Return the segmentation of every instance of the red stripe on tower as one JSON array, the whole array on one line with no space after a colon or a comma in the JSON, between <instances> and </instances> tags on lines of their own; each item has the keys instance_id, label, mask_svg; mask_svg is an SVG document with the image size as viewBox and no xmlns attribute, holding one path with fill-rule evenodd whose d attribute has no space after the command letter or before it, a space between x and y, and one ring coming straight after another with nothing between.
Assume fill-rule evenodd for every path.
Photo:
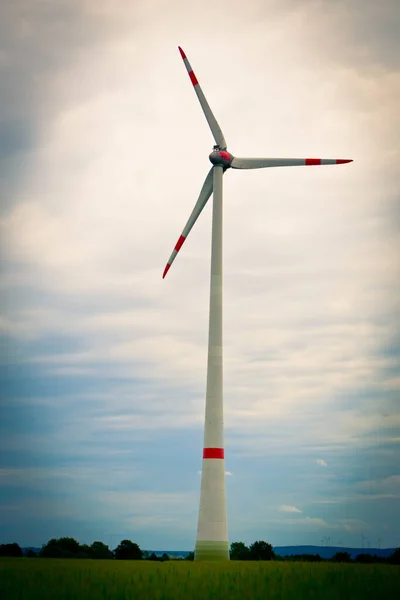
<instances>
[{"instance_id":1,"label":"red stripe on tower","mask_svg":"<svg viewBox=\"0 0 400 600\"><path fill-rule=\"evenodd\" d=\"M176 244L175 249L177 251L179 251L184 242L186 238L185 237L181 235Z\"/></svg>"},{"instance_id":2,"label":"red stripe on tower","mask_svg":"<svg viewBox=\"0 0 400 600\"><path fill-rule=\"evenodd\" d=\"M193 86L194 86L198 85L198 81L193 71L190 71L189 74L189 76L192 82Z\"/></svg>"},{"instance_id":3,"label":"red stripe on tower","mask_svg":"<svg viewBox=\"0 0 400 600\"><path fill-rule=\"evenodd\" d=\"M336 159L336 164L343 164L351 162L353 162L353 159Z\"/></svg>"},{"instance_id":4,"label":"red stripe on tower","mask_svg":"<svg viewBox=\"0 0 400 600\"><path fill-rule=\"evenodd\" d=\"M321 159L311 158L307 158L305 162L306 167L307 166L316 165L321 165Z\"/></svg>"},{"instance_id":5,"label":"red stripe on tower","mask_svg":"<svg viewBox=\"0 0 400 600\"><path fill-rule=\"evenodd\" d=\"M183 50L179 45L178 47L179 51L181 55L182 59L186 59L186 56Z\"/></svg>"},{"instance_id":6,"label":"red stripe on tower","mask_svg":"<svg viewBox=\"0 0 400 600\"><path fill-rule=\"evenodd\" d=\"M203 451L203 459L224 459L224 449L222 448L204 448Z\"/></svg>"}]
</instances>

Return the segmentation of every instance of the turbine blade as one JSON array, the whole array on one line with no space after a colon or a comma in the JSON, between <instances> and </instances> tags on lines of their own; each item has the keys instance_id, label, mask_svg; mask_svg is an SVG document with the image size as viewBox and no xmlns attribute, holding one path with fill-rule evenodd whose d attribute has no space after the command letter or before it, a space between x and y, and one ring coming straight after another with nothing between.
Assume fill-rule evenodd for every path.
<instances>
[{"instance_id":1,"label":"turbine blade","mask_svg":"<svg viewBox=\"0 0 400 600\"><path fill-rule=\"evenodd\" d=\"M234 157L230 165L233 169L252 169L283 166L310 166L323 165L340 164L352 162L352 159L326 159L304 158L242 158Z\"/></svg>"},{"instance_id":2,"label":"turbine blade","mask_svg":"<svg viewBox=\"0 0 400 600\"><path fill-rule=\"evenodd\" d=\"M220 127L213 114L201 88L193 70L184 52L180 46L178 48L181 55L198 98L216 143L220 148L222 150L226 150L227 146L224 136Z\"/></svg>"},{"instance_id":3,"label":"turbine blade","mask_svg":"<svg viewBox=\"0 0 400 600\"><path fill-rule=\"evenodd\" d=\"M207 175L195 206L178 240L163 272L163 279L164 279L176 256L188 235L193 226L211 195L213 190L213 166Z\"/></svg>"}]
</instances>

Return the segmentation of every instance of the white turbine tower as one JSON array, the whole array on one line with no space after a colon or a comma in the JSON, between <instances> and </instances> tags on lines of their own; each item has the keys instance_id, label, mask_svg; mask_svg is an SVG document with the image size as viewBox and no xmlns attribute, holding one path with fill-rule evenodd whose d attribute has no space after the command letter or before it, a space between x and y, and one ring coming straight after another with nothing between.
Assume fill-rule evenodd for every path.
<instances>
[{"instance_id":1,"label":"white turbine tower","mask_svg":"<svg viewBox=\"0 0 400 600\"><path fill-rule=\"evenodd\" d=\"M222 341L222 182L223 174L228 168L241 169L251 169L268 167L326 165L353 162L345 159L285 158L238 158L227 152L227 145L221 129L214 116L183 50L179 46L179 50L216 143L209 157L213 165L206 178L195 206L176 244L163 273L164 278L181 247L212 193L213 193L212 238L208 354L204 441L200 503L195 554L195 560L229 560L229 547L227 525L223 431L223 364Z\"/></svg>"}]
</instances>

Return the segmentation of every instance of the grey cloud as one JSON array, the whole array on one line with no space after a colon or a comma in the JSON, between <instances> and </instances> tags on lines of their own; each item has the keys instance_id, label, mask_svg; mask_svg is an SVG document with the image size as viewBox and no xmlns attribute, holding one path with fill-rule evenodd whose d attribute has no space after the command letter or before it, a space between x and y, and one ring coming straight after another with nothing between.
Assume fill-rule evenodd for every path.
<instances>
[{"instance_id":1,"label":"grey cloud","mask_svg":"<svg viewBox=\"0 0 400 600\"><path fill-rule=\"evenodd\" d=\"M337 61L370 70L377 66L392 70L398 70L400 66L400 46L398 33L400 26L400 13L397 0L383 0L379 3L372 0L307 0L293 1L286 3L287 9L291 11L292 15L297 17L297 23L302 26L307 25L308 33L308 40L314 48L316 52L329 54L331 62Z\"/></svg>"},{"instance_id":2,"label":"grey cloud","mask_svg":"<svg viewBox=\"0 0 400 600\"><path fill-rule=\"evenodd\" d=\"M101 15L94 13L88 19L85 3L78 0L53 2L37 0L17 0L2 4L0 27L0 77L2 83L0 93L0 185L2 196L1 209L8 211L15 201L15 194L24 195L22 182L31 167L34 149L42 143L42 130L59 108L49 93L53 79L62 76L63 69L84 54L86 49L105 42L112 33L112 27Z\"/></svg>"},{"instance_id":3,"label":"grey cloud","mask_svg":"<svg viewBox=\"0 0 400 600\"><path fill-rule=\"evenodd\" d=\"M359 59L364 59L365 66L377 64L389 69L398 70L400 66L400 44L398 34L400 26L400 12L397 0L384 0L378 3L372 0L352 0L348 1L342 0L341 5L343 16L335 31L342 35L345 34L345 40L350 50L354 49ZM357 44L351 43L351 38L357 38Z\"/></svg>"}]
</instances>

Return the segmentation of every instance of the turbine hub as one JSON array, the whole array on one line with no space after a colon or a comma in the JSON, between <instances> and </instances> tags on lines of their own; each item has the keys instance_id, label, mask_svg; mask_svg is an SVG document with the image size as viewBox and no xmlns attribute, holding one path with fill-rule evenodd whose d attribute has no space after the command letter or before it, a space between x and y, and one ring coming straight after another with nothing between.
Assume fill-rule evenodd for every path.
<instances>
[{"instance_id":1,"label":"turbine hub","mask_svg":"<svg viewBox=\"0 0 400 600\"><path fill-rule=\"evenodd\" d=\"M216 166L219 165L223 166L224 170L225 170L230 167L233 157L229 152L221 150L217 150L215 149L209 156L209 158L212 164Z\"/></svg>"}]
</instances>

